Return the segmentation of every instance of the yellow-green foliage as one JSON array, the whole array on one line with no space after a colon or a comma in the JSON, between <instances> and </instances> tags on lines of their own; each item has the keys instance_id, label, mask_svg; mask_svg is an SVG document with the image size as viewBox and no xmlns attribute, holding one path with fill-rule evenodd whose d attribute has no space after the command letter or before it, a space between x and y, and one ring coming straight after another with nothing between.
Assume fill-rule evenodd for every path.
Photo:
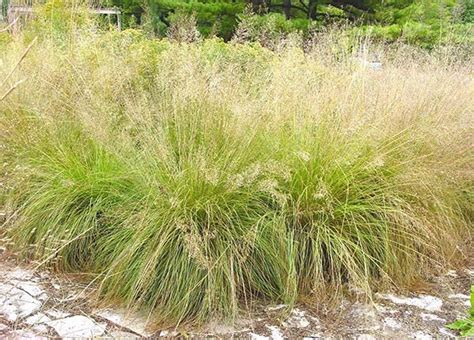
<instances>
[{"instance_id":1,"label":"yellow-green foliage","mask_svg":"<svg viewBox=\"0 0 474 340\"><path fill-rule=\"evenodd\" d=\"M86 2L71 0L49 0L41 5L34 4L35 20L29 23L24 33L25 39L30 39L34 36L44 37L45 36L56 38L57 43L62 40L65 43L73 38L83 30L92 29L94 20L86 6Z\"/></svg>"},{"instance_id":2,"label":"yellow-green foliage","mask_svg":"<svg viewBox=\"0 0 474 340\"><path fill-rule=\"evenodd\" d=\"M106 32L72 29L67 49L59 36L44 34L1 89L1 94L19 80L27 79L0 102L0 122L4 192L2 199L10 214L6 232L12 238L14 251L58 270L92 273L101 297L151 309L158 322L204 321L212 316L230 317L260 298L292 304L304 296L308 302L327 291L332 294L352 285L369 293L384 282L407 283L454 262L472 228L472 114L473 100L472 65L444 59L443 51L421 55L403 46L398 50L378 50L384 68L373 71L359 55L339 53L338 34L319 36L305 53L295 42L285 41L274 53L255 44L226 44L214 39L191 44L149 39L139 31ZM0 51L0 82L6 77L26 47L19 38Z\"/></svg>"}]
</instances>

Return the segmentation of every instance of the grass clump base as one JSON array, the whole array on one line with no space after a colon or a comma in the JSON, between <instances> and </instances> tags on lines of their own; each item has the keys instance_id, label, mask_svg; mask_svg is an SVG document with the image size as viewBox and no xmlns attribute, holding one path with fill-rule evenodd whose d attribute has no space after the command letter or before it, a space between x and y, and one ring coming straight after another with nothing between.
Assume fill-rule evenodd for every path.
<instances>
[{"instance_id":1,"label":"grass clump base","mask_svg":"<svg viewBox=\"0 0 474 340\"><path fill-rule=\"evenodd\" d=\"M469 142L472 131L473 88L470 68L438 54L406 53L405 48L385 52L383 69L375 71L359 63L351 53L344 53L336 39L320 39L305 53L297 42L285 41L273 52L251 44L228 44L212 39L190 44L149 39L138 31L98 33L87 29L67 36L42 36L9 82L28 78L0 104L3 176L6 185L1 202L10 209L5 228L13 247L29 258L60 271L93 273L91 279L100 284L100 297L150 309L158 323L202 322L212 317L233 317L258 298L292 304L301 299L316 299L330 288L340 292L354 286L368 293L382 283L406 285L441 266L454 263L462 256L459 245L470 237L472 216L472 149ZM7 75L27 45L28 36L10 41L7 49L1 51L0 79Z\"/></svg>"}]
</instances>

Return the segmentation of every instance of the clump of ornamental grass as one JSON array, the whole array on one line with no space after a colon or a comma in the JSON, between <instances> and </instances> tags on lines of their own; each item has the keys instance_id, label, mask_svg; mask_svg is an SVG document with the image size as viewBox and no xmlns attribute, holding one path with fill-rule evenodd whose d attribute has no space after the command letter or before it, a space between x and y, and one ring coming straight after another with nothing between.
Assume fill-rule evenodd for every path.
<instances>
[{"instance_id":1,"label":"clump of ornamental grass","mask_svg":"<svg viewBox=\"0 0 474 340\"><path fill-rule=\"evenodd\" d=\"M91 273L90 280L98 283L100 299L123 302L131 307L146 307L159 323L203 322L211 317L233 317L256 301L282 302L291 305L302 299L317 302L321 294L333 294L354 286L369 294L383 284L404 286L461 259L463 246L472 231L472 119L473 95L472 70L468 64L445 63L434 57L400 59L392 48L381 69L373 70L349 52L332 59L333 44L320 40L306 52L292 42L273 52L254 44L227 44L214 39L191 43L177 43L166 40L150 40L139 31L101 32L87 30L66 45L56 36L43 35L8 82L27 79L0 103L3 201L9 212L3 228L20 254L59 271ZM29 43L18 36L1 52L0 79L7 75Z\"/></svg>"}]
</instances>

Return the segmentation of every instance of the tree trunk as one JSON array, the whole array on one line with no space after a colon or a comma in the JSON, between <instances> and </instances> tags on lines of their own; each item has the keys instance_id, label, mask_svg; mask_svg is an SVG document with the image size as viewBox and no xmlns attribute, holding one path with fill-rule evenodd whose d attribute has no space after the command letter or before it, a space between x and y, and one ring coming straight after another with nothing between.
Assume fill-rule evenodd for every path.
<instances>
[{"instance_id":1,"label":"tree trunk","mask_svg":"<svg viewBox=\"0 0 474 340\"><path fill-rule=\"evenodd\" d=\"M261 14L263 11L265 3L265 0L252 0L252 11L255 13Z\"/></svg>"},{"instance_id":2,"label":"tree trunk","mask_svg":"<svg viewBox=\"0 0 474 340\"><path fill-rule=\"evenodd\" d=\"M287 20L291 19L291 6L292 8L291 0L283 0L283 9L285 16Z\"/></svg>"},{"instance_id":3,"label":"tree trunk","mask_svg":"<svg viewBox=\"0 0 474 340\"><path fill-rule=\"evenodd\" d=\"M317 0L309 0L308 9L308 19L313 20L317 19L316 18L317 10Z\"/></svg>"}]
</instances>

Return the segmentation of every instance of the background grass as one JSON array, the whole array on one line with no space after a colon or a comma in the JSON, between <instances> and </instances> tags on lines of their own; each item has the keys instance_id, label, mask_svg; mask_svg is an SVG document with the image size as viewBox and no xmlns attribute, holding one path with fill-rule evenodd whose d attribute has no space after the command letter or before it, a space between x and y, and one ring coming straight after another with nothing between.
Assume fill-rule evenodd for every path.
<instances>
[{"instance_id":1,"label":"background grass","mask_svg":"<svg viewBox=\"0 0 474 340\"><path fill-rule=\"evenodd\" d=\"M202 322L211 317L232 317L258 299L293 304L302 299L317 301L321 294L338 294L354 286L369 294L383 283L405 285L462 259L462 248L472 232L472 113L473 101L472 64L441 48L428 55L404 46L387 48L374 46L384 64L381 70L370 69L360 57L361 48L344 49L336 31L316 37L305 53L297 40L283 40L273 52L254 44L227 44L214 39L189 44L149 39L139 31L97 32L82 15L79 24L59 29L44 24L43 16L21 36L13 37L0 52L0 80L5 78L34 35L40 39L0 91L19 80L27 79L0 103L2 158L3 203L9 214L3 228L12 241L11 247L25 256L60 271L91 273L90 279L100 283L100 297L125 302L131 307L148 307L157 322L175 324L186 321ZM365 58L373 51L364 43Z\"/></svg>"}]
</instances>

